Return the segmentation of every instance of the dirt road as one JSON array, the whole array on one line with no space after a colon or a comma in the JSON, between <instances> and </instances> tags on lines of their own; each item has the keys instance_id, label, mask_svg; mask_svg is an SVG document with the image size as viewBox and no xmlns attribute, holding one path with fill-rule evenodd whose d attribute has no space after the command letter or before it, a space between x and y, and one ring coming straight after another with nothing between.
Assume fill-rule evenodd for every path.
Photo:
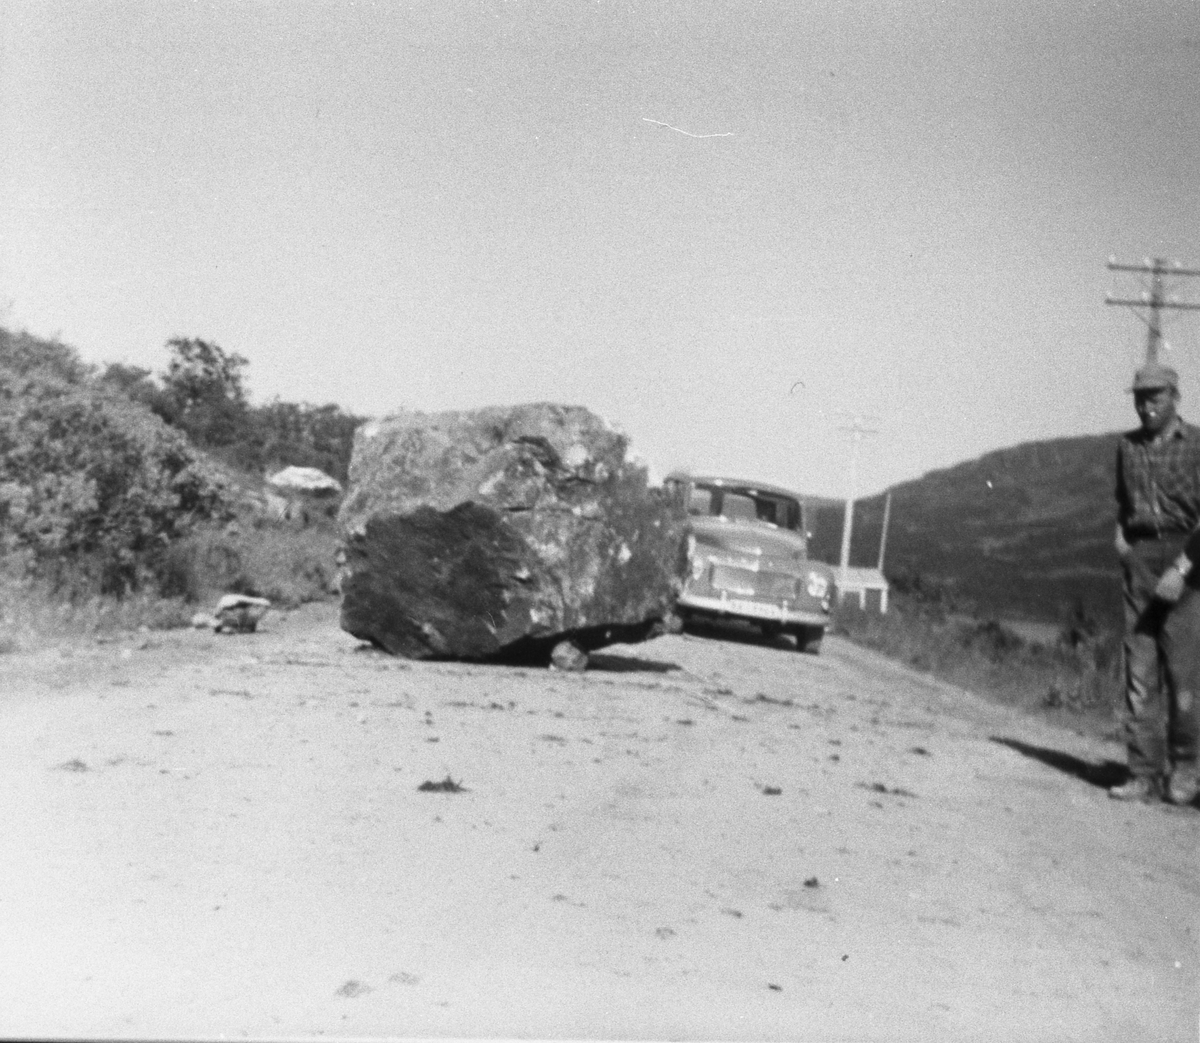
<instances>
[{"instance_id":1,"label":"dirt road","mask_svg":"<svg viewBox=\"0 0 1200 1043\"><path fill-rule=\"evenodd\" d=\"M1120 748L1034 722L913 674L834 638L815 659L783 647L690 636L607 650L587 674L395 660L364 648L337 629L335 605L269 615L260 634L238 638L182 631L0 659L0 779L5 821L0 856L0 1035L339 1037L413 1036L843 1040L1191 1040L1197 1036L1198 812L1114 804L1103 791ZM450 777L463 791L420 790Z\"/></svg>"}]
</instances>

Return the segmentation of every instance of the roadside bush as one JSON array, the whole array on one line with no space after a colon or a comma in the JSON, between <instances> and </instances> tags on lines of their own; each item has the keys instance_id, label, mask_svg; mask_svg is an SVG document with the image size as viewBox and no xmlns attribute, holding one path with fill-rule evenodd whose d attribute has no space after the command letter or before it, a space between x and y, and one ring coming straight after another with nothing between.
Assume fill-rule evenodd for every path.
<instances>
[{"instance_id":1,"label":"roadside bush","mask_svg":"<svg viewBox=\"0 0 1200 1043\"><path fill-rule=\"evenodd\" d=\"M902 571L890 577L893 596L904 601L907 616L916 615L942 621L961 609L951 585L945 581L917 572Z\"/></svg>"},{"instance_id":2,"label":"roadside bush","mask_svg":"<svg viewBox=\"0 0 1200 1043\"><path fill-rule=\"evenodd\" d=\"M208 608L223 593L240 592L264 596L285 609L335 592L337 539L334 519L322 516L303 530L257 518L263 457L316 465L343 476L355 427L361 421L333 407L294 406L277 402L259 411L248 405L241 375L247 361L204 341L171 340L172 362L160 382L138 367L111 364L98 373L67 345L0 328L0 655L34 641L111 629L185 625L199 603ZM252 467L243 474L220 462L219 456L246 456ZM188 434L206 444L198 449Z\"/></svg>"},{"instance_id":3,"label":"roadside bush","mask_svg":"<svg viewBox=\"0 0 1200 1043\"><path fill-rule=\"evenodd\" d=\"M24 331L15 332L0 326L0 369L11 376L36 377L43 379L57 379L69 384L82 384L93 376L93 370L80 360L75 349L56 340L49 340L36 337Z\"/></svg>"},{"instance_id":4,"label":"roadside bush","mask_svg":"<svg viewBox=\"0 0 1200 1043\"><path fill-rule=\"evenodd\" d=\"M1046 688L1044 703L1049 708L1061 707L1074 711L1086 711L1098 708L1118 706L1123 696L1123 666L1122 635L1115 630L1105 630L1090 622L1083 629L1071 622L1064 628L1055 651L1056 673Z\"/></svg>"},{"instance_id":5,"label":"roadside bush","mask_svg":"<svg viewBox=\"0 0 1200 1043\"><path fill-rule=\"evenodd\" d=\"M93 591L118 595L139 589L158 557L195 522L223 514L228 488L222 476L177 432L170 429L146 409L93 377L64 346L0 330L0 534L0 553L23 560L37 575L67 595L78 597ZM38 346L45 345L45 357L38 363Z\"/></svg>"},{"instance_id":6,"label":"roadside bush","mask_svg":"<svg viewBox=\"0 0 1200 1043\"><path fill-rule=\"evenodd\" d=\"M993 663L1000 663L1020 655L1026 648L1026 643L1018 634L1002 626L997 620L974 620L968 623L959 623L957 630L957 641L965 651L981 656Z\"/></svg>"}]
</instances>

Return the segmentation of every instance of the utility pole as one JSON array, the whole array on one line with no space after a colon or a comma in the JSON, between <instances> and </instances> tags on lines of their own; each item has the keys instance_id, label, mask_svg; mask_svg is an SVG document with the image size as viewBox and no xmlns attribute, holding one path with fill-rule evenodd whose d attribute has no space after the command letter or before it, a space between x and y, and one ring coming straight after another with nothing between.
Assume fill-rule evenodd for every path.
<instances>
[{"instance_id":1,"label":"utility pole","mask_svg":"<svg viewBox=\"0 0 1200 1043\"><path fill-rule=\"evenodd\" d=\"M886 492L884 508L878 560L878 570L882 573L884 564L884 560L890 515L892 494L890 490Z\"/></svg>"},{"instance_id":2,"label":"utility pole","mask_svg":"<svg viewBox=\"0 0 1200 1043\"><path fill-rule=\"evenodd\" d=\"M887 614L888 585L883 575L884 558L891 510L892 494L890 490L886 492L880 541L878 563L878 570L882 584L880 591L880 614Z\"/></svg>"},{"instance_id":3,"label":"utility pole","mask_svg":"<svg viewBox=\"0 0 1200 1043\"><path fill-rule=\"evenodd\" d=\"M857 487L857 462L859 445L864 435L873 435L878 433L877 429L866 427L865 422L868 418L857 415L851 418L850 424L841 427L840 430L849 433L853 440L850 467L850 482L845 508L840 559L840 575L843 582L839 586L839 590L843 587L848 571L853 523L853 514Z\"/></svg>"},{"instance_id":4,"label":"utility pole","mask_svg":"<svg viewBox=\"0 0 1200 1043\"><path fill-rule=\"evenodd\" d=\"M1183 302L1167 296L1164 291L1164 276L1193 277L1200 276L1200 270L1183 268L1177 261L1169 263L1162 258L1145 259L1142 264L1120 264L1111 256L1107 266L1110 270L1136 272L1151 275L1150 288L1137 298L1117 298L1110 294L1106 295L1105 303L1109 305L1119 305L1137 309L1146 308L1150 311L1148 319L1135 310L1139 318L1146 323L1148 328L1145 359L1147 363L1158 362L1162 336L1160 312L1165 309L1184 310L1200 310L1200 303Z\"/></svg>"}]
</instances>

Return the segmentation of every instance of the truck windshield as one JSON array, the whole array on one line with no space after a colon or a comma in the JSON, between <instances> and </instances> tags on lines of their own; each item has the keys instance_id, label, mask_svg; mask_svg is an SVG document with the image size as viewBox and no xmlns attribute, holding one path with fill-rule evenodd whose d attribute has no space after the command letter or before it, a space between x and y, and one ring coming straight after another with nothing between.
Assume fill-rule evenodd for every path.
<instances>
[{"instance_id":1,"label":"truck windshield","mask_svg":"<svg viewBox=\"0 0 1200 1043\"><path fill-rule=\"evenodd\" d=\"M754 489L746 488L735 489L697 486L692 492L690 503L690 513L697 514L718 515L733 521L764 523L775 527L798 531L802 526L802 515L800 503L794 499L762 493Z\"/></svg>"}]
</instances>

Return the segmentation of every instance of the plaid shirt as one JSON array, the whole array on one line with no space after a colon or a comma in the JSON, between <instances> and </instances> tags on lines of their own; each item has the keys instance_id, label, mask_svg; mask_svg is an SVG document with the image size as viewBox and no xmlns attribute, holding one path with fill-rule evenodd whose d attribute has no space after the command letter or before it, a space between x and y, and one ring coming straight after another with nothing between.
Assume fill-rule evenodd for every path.
<instances>
[{"instance_id":1,"label":"plaid shirt","mask_svg":"<svg viewBox=\"0 0 1200 1043\"><path fill-rule=\"evenodd\" d=\"M1157 439L1153 439L1141 428L1122 436L1118 445L1116 491L1118 518L1127 538L1189 534L1200 525L1200 429L1175 418L1169 428Z\"/></svg>"}]
</instances>

